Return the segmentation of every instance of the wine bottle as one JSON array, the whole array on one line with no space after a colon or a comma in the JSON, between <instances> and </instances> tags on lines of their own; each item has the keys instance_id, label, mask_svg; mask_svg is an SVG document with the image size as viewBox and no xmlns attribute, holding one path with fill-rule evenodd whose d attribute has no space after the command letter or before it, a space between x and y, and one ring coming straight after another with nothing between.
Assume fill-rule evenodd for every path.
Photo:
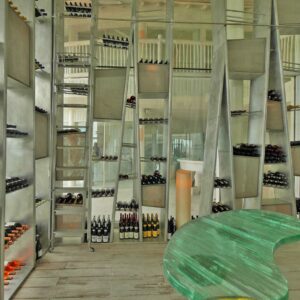
<instances>
[{"instance_id":1,"label":"wine bottle","mask_svg":"<svg viewBox=\"0 0 300 300\"><path fill-rule=\"evenodd\" d=\"M125 228L123 216L124 215L120 214L119 229L119 239L122 240L125 238Z\"/></svg>"},{"instance_id":2,"label":"wine bottle","mask_svg":"<svg viewBox=\"0 0 300 300\"><path fill-rule=\"evenodd\" d=\"M41 244L40 240L40 236L38 233L36 236L36 258L37 260L41 258L43 254L42 244Z\"/></svg>"},{"instance_id":3,"label":"wine bottle","mask_svg":"<svg viewBox=\"0 0 300 300\"><path fill-rule=\"evenodd\" d=\"M136 213L135 218L134 233L134 239L137 240L139 239L139 223L138 218Z\"/></svg>"}]
</instances>

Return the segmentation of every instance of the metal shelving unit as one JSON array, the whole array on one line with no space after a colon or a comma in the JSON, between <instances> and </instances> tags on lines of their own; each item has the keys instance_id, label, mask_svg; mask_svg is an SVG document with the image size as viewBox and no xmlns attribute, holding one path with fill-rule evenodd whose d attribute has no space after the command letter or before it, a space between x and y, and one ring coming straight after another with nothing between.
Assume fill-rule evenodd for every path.
<instances>
[{"instance_id":1,"label":"metal shelving unit","mask_svg":"<svg viewBox=\"0 0 300 300\"><path fill-rule=\"evenodd\" d=\"M44 9L47 16L36 17L35 22L35 47L36 59L44 66L44 70L36 70L35 77L35 105L47 111L44 113L35 111L35 133L36 131L35 140L36 155L35 166L36 178L35 183L36 193L36 197L43 199L36 206L36 223L38 227L38 231L44 254L46 253L50 245L50 232L51 210L50 204L51 194L50 180L51 168L50 141L50 118L51 106L52 84L52 2L45 0L37 0L35 6L39 9Z\"/></svg>"},{"instance_id":2,"label":"metal shelving unit","mask_svg":"<svg viewBox=\"0 0 300 300\"><path fill-rule=\"evenodd\" d=\"M220 196L222 202L228 205L233 209L243 208L270 209L277 210L276 205L283 201L290 206L290 214L295 215L295 201L290 148L288 138L288 133L282 64L280 54L280 44L278 28L278 17L277 2L274 0L255 2L252 21L247 25L252 26L252 39L228 39L228 27L237 22L227 15L227 2L223 1L212 1L213 23L223 23L227 26L214 24L213 28L214 50L214 64L212 72L212 90L208 110L207 137L205 145L204 166L200 203L200 215L206 215L211 213L215 173L218 168L221 177L229 179L231 183L230 189L221 189ZM233 117L231 119L233 87L236 82L249 84L249 107L246 114L241 116L248 118L241 137L235 137ZM271 170L283 172L287 175L289 184L286 189L273 188L274 207L270 208L271 198L264 206L265 189L263 183L264 170ZM265 164L265 144L275 144L282 147L286 156L286 162L281 164ZM256 144L260 149L260 157L233 156L232 147L238 138L238 143ZM282 98L282 102L267 101L268 90L274 89L279 92ZM260 11L269 12L262 15ZM244 109L244 106L237 109ZM217 166L217 156L219 162Z\"/></svg>"},{"instance_id":3,"label":"metal shelving unit","mask_svg":"<svg viewBox=\"0 0 300 300\"><path fill-rule=\"evenodd\" d=\"M88 240L91 247L91 221L92 215L99 214L104 214L102 206L107 201L112 202L106 205L106 209L112 217L111 228L109 242L113 242L115 237L116 213L115 209L119 191L119 176L121 168L123 150L126 145L124 142L124 132L126 124L126 117L131 109L126 106L126 100L128 96L129 77L131 72L130 67L132 64L132 52L133 30L131 19L131 11L129 11L130 16L129 21L121 22L115 20L113 15L107 20L102 20L102 9L105 9L105 4L101 3L101 0L94 0L92 3L93 10L92 19L91 50L92 62L90 70L91 76L90 84L91 88L90 98L91 96L90 119L89 125L91 129L89 138L90 144L89 167L90 171L89 178L89 201L91 205L89 212L88 225ZM122 31L127 32L123 39L129 39L126 48L120 46L115 47L115 51L126 51L127 58L123 66L100 66L101 54L105 55L106 51L99 51L99 48L111 47L111 45L106 43L103 35L118 35L118 23L122 23ZM91 190L109 188L114 189L114 193L108 197L94 198ZM100 155L113 155L117 158L112 161L101 160ZM99 153L95 156L95 147L99 148ZM134 0L130 5L134 7ZM99 170L102 174L97 174ZM131 146L136 149L134 145Z\"/></svg>"},{"instance_id":4,"label":"metal shelving unit","mask_svg":"<svg viewBox=\"0 0 300 300\"><path fill-rule=\"evenodd\" d=\"M89 70L90 62L90 56L85 53L66 53L64 49L64 33L69 24L66 20L70 18L81 20L86 17L81 15L71 16L65 10L65 3L58 0L54 2L54 27L53 38L54 42L53 71L54 76L53 84L52 127L51 131L52 143L52 181L51 185L52 213L51 240L51 249L59 241L63 242L71 238L77 241L82 242L87 231L85 227L85 223L88 216L88 210L89 206L87 194L88 190L88 161L89 145L88 138L90 130L88 125L89 119L89 93L90 89L89 82L89 72L86 78L74 79L69 77L67 70L71 68L77 68ZM83 204L76 204L76 209L70 204L61 205L56 203L57 197L68 193L81 193L83 198ZM80 120L73 120L70 122L67 117L67 110L80 112L80 116L85 116Z\"/></svg>"},{"instance_id":5,"label":"metal shelving unit","mask_svg":"<svg viewBox=\"0 0 300 300\"><path fill-rule=\"evenodd\" d=\"M35 206L34 202L35 188L35 149L34 145L35 137L35 120L34 115L35 93L35 78L34 47L35 27L34 0L25 1L19 0L13 1L13 5L17 6L20 14L16 13L6 0L0 0L0 62L1 66L0 85L0 91L1 137L1 159L0 166L2 179L0 187L1 199L1 235L2 243L0 256L1 260L1 276L0 299L11 299L17 289L24 281L35 265ZM29 229L5 251L3 242L4 228L5 222L18 222L28 225ZM26 265L18 272L8 286L3 287L3 265L12 260L19 260ZM28 186L18 191L6 193L5 186L5 178L13 176L27 178ZM10 137L6 135L6 123L17 125L18 130L28 133L21 138Z\"/></svg>"},{"instance_id":6,"label":"metal shelving unit","mask_svg":"<svg viewBox=\"0 0 300 300\"><path fill-rule=\"evenodd\" d=\"M174 5L173 1L166 1L165 10L160 10L156 12L151 11L147 12L135 4L135 10L133 11L134 31L134 67L135 65L134 83L136 99L136 111L137 115L135 125L137 136L137 149L136 153L137 163L137 180L136 193L140 209L140 218L139 222L140 228L140 240L145 241L157 241L157 239L143 239L142 214L146 209L153 208L159 213L160 219L160 230L161 234L158 241L167 241L169 202L171 146L172 95L173 89L173 21ZM145 60L150 58L144 57L139 57L138 31L140 22L155 19L166 19L165 36L166 47L162 56L163 62L151 63L142 63L141 59ZM161 124L140 124L139 119L145 116L142 108L144 101L152 101L162 102L163 109L159 113L162 115L150 117L163 118L165 121ZM150 169L154 172L158 166L162 176L166 178L166 184L155 184L146 186L141 184L142 173L147 171L147 166L151 165ZM152 153L166 158L166 161L155 165L152 161L144 160L147 155L146 144L145 146L147 136L151 135L151 128L156 128L156 132L153 136L152 145ZM160 147L157 145L161 143ZM158 147L160 149L158 154ZM154 149L155 145L157 149Z\"/></svg>"}]
</instances>

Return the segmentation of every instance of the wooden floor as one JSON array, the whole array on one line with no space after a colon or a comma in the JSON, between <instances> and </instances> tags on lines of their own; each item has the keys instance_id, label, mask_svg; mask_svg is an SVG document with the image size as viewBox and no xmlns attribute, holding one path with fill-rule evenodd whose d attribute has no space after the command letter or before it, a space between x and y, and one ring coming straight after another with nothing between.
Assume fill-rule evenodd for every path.
<instances>
[{"instance_id":1,"label":"wooden floor","mask_svg":"<svg viewBox=\"0 0 300 300\"><path fill-rule=\"evenodd\" d=\"M165 244L140 243L134 244L120 244L102 245L97 248L95 253L88 252L86 246L58 246L53 253L49 253L39 262L37 267L13 299L73 299L91 299L154 300L179 300L183 299L165 280L162 273L162 258ZM276 253L275 257L283 273L289 281L290 293L290 299L300 300L300 242L290 245L281 247Z\"/></svg>"}]
</instances>

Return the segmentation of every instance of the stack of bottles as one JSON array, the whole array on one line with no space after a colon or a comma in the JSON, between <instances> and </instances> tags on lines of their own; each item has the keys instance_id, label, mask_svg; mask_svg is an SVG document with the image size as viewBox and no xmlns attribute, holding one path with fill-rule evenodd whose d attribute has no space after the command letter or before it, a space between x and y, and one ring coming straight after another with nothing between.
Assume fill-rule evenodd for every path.
<instances>
[{"instance_id":1,"label":"stack of bottles","mask_svg":"<svg viewBox=\"0 0 300 300\"><path fill-rule=\"evenodd\" d=\"M36 18L40 17L44 17L48 15L47 14L45 10L46 9L41 9L37 7L35 7L35 16Z\"/></svg>"},{"instance_id":2,"label":"stack of bottles","mask_svg":"<svg viewBox=\"0 0 300 300\"><path fill-rule=\"evenodd\" d=\"M6 133L7 137L18 137L27 136L28 134L27 132L23 132L17 129L16 130L17 126L13 124L7 124L6 127Z\"/></svg>"},{"instance_id":3,"label":"stack of bottles","mask_svg":"<svg viewBox=\"0 0 300 300\"><path fill-rule=\"evenodd\" d=\"M156 238L160 236L160 225L159 221L158 214L155 214L155 217L153 213L151 213L151 215L147 213L147 215L143 214L142 217L143 236L143 238Z\"/></svg>"},{"instance_id":4,"label":"stack of bottles","mask_svg":"<svg viewBox=\"0 0 300 300\"><path fill-rule=\"evenodd\" d=\"M176 221L174 217L170 216L170 218L168 220L168 240L170 240L172 236L176 231Z\"/></svg>"},{"instance_id":5,"label":"stack of bottles","mask_svg":"<svg viewBox=\"0 0 300 300\"><path fill-rule=\"evenodd\" d=\"M104 189L100 189L92 190L92 196L93 198L106 197L113 197L115 192L115 189L113 188L108 188Z\"/></svg>"},{"instance_id":6,"label":"stack of bottles","mask_svg":"<svg viewBox=\"0 0 300 300\"><path fill-rule=\"evenodd\" d=\"M35 106L35 111L39 112L40 113L46 114L48 112L42 108L41 108L37 106Z\"/></svg>"},{"instance_id":7,"label":"stack of bottles","mask_svg":"<svg viewBox=\"0 0 300 300\"><path fill-rule=\"evenodd\" d=\"M228 205L223 204L219 202L213 202L212 208L212 212L214 213L218 213L228 211L232 210L231 209Z\"/></svg>"},{"instance_id":8,"label":"stack of bottles","mask_svg":"<svg viewBox=\"0 0 300 300\"><path fill-rule=\"evenodd\" d=\"M287 175L284 173L280 172L276 172L268 171L268 173L264 173L263 184L266 186L282 187L283 188L288 187L288 182Z\"/></svg>"},{"instance_id":9,"label":"stack of bottles","mask_svg":"<svg viewBox=\"0 0 300 300\"><path fill-rule=\"evenodd\" d=\"M100 216L97 217L97 219L95 215L91 223L91 242L94 243L107 243L110 241L111 223L110 216L107 217L107 220L103 214L102 219L102 221Z\"/></svg>"},{"instance_id":10,"label":"stack of bottles","mask_svg":"<svg viewBox=\"0 0 300 300\"><path fill-rule=\"evenodd\" d=\"M128 239L132 239L139 240L139 224L138 217L137 213L133 213L123 214L121 212L120 216L119 227L119 239L121 240Z\"/></svg>"},{"instance_id":11,"label":"stack of bottles","mask_svg":"<svg viewBox=\"0 0 300 300\"><path fill-rule=\"evenodd\" d=\"M116 210L119 211L137 211L139 207L139 206L135 199L133 199L129 202L118 201L116 204Z\"/></svg>"},{"instance_id":12,"label":"stack of bottles","mask_svg":"<svg viewBox=\"0 0 300 300\"><path fill-rule=\"evenodd\" d=\"M277 145L272 145L268 144L265 148L265 163L277 163L286 162L286 156L284 152L282 147Z\"/></svg>"},{"instance_id":13,"label":"stack of bottles","mask_svg":"<svg viewBox=\"0 0 300 300\"><path fill-rule=\"evenodd\" d=\"M75 194L69 193L59 196L56 200L57 205L58 204L71 205L82 205L83 203L83 195L80 193Z\"/></svg>"},{"instance_id":14,"label":"stack of bottles","mask_svg":"<svg viewBox=\"0 0 300 300\"><path fill-rule=\"evenodd\" d=\"M92 4L90 3L85 3L84 1L83 5L80 1L79 3L69 1L71 2L65 2L65 4L66 12L69 13L70 16L81 17L91 17L92 9Z\"/></svg>"},{"instance_id":15,"label":"stack of bottles","mask_svg":"<svg viewBox=\"0 0 300 300\"><path fill-rule=\"evenodd\" d=\"M134 96L130 96L130 97L126 99L126 106L130 108L135 108L136 106L136 97Z\"/></svg>"},{"instance_id":16,"label":"stack of bottles","mask_svg":"<svg viewBox=\"0 0 300 300\"><path fill-rule=\"evenodd\" d=\"M20 271L24 265L26 264L18 260L12 260L14 261L6 262L4 264L4 285L9 285L10 283L14 278L14 276L18 274L18 271Z\"/></svg>"},{"instance_id":17,"label":"stack of bottles","mask_svg":"<svg viewBox=\"0 0 300 300\"><path fill-rule=\"evenodd\" d=\"M259 147L258 145L252 144L247 144L243 143L235 146L233 146L233 154L236 155L247 156L258 157L260 156Z\"/></svg>"},{"instance_id":18,"label":"stack of bottles","mask_svg":"<svg viewBox=\"0 0 300 300\"><path fill-rule=\"evenodd\" d=\"M27 18L21 14L21 13L18 9L18 7L14 4L12 0L8 0L9 5L14 12L24 21L27 21Z\"/></svg>"},{"instance_id":19,"label":"stack of bottles","mask_svg":"<svg viewBox=\"0 0 300 300\"><path fill-rule=\"evenodd\" d=\"M19 238L29 229L29 226L18 222L7 222L6 224L5 222L4 239L4 247L5 251L7 249Z\"/></svg>"},{"instance_id":20,"label":"stack of bottles","mask_svg":"<svg viewBox=\"0 0 300 300\"><path fill-rule=\"evenodd\" d=\"M165 184L166 182L166 178L162 177L162 176L158 170L156 170L153 175L142 175L141 182L142 185L146 185L161 184Z\"/></svg>"},{"instance_id":21,"label":"stack of bottles","mask_svg":"<svg viewBox=\"0 0 300 300\"><path fill-rule=\"evenodd\" d=\"M59 54L58 56L58 60L60 64L67 63L74 63L79 61L79 58L77 54L75 53L68 53L66 54Z\"/></svg>"},{"instance_id":22,"label":"stack of bottles","mask_svg":"<svg viewBox=\"0 0 300 300\"><path fill-rule=\"evenodd\" d=\"M215 178L214 183L214 187L217 188L226 188L230 187L230 181L226 179L222 178L217 178L219 177Z\"/></svg>"},{"instance_id":23,"label":"stack of bottles","mask_svg":"<svg viewBox=\"0 0 300 300\"><path fill-rule=\"evenodd\" d=\"M126 38L117 36L117 37L112 36L103 34L103 38L102 38L104 46L109 47L119 48L123 49L127 49L129 45L129 41L127 37Z\"/></svg>"},{"instance_id":24,"label":"stack of bottles","mask_svg":"<svg viewBox=\"0 0 300 300\"><path fill-rule=\"evenodd\" d=\"M140 59L139 63L150 64L168 64L168 63L167 59L166 61L160 60L161 61L155 60L151 60L153 59L149 60L147 59L143 60L145 59Z\"/></svg>"},{"instance_id":25,"label":"stack of bottles","mask_svg":"<svg viewBox=\"0 0 300 300\"><path fill-rule=\"evenodd\" d=\"M35 61L35 70L41 70L45 69L44 65L40 63L36 58Z\"/></svg>"},{"instance_id":26,"label":"stack of bottles","mask_svg":"<svg viewBox=\"0 0 300 300\"><path fill-rule=\"evenodd\" d=\"M18 177L9 177L11 178L6 178L6 193L14 192L14 191L22 189L28 187L29 184L28 183L27 179Z\"/></svg>"},{"instance_id":27,"label":"stack of bottles","mask_svg":"<svg viewBox=\"0 0 300 300\"><path fill-rule=\"evenodd\" d=\"M167 161L167 158L166 157L152 156L150 158L151 161L159 162L163 162Z\"/></svg>"},{"instance_id":28,"label":"stack of bottles","mask_svg":"<svg viewBox=\"0 0 300 300\"><path fill-rule=\"evenodd\" d=\"M162 118L140 118L139 120L139 124L161 124L166 123L166 124L168 123L168 119Z\"/></svg>"},{"instance_id":29,"label":"stack of bottles","mask_svg":"<svg viewBox=\"0 0 300 300\"><path fill-rule=\"evenodd\" d=\"M100 155L100 160L107 161L116 161L118 160L118 156L116 155L102 155L101 157Z\"/></svg>"},{"instance_id":30,"label":"stack of bottles","mask_svg":"<svg viewBox=\"0 0 300 300\"><path fill-rule=\"evenodd\" d=\"M292 146L299 146L300 145L300 141L291 141L290 144Z\"/></svg>"},{"instance_id":31,"label":"stack of bottles","mask_svg":"<svg viewBox=\"0 0 300 300\"><path fill-rule=\"evenodd\" d=\"M232 110L231 112L231 116L239 116L244 114L248 111L244 110Z\"/></svg>"},{"instance_id":32,"label":"stack of bottles","mask_svg":"<svg viewBox=\"0 0 300 300\"><path fill-rule=\"evenodd\" d=\"M75 86L67 83L66 83L62 86L57 86L58 92L62 92L66 94L79 95L84 96L88 96L89 89L87 85L81 85L79 84Z\"/></svg>"},{"instance_id":33,"label":"stack of bottles","mask_svg":"<svg viewBox=\"0 0 300 300\"><path fill-rule=\"evenodd\" d=\"M58 135L59 134L66 134L74 133L78 133L82 132L78 129L72 128L68 129L57 130Z\"/></svg>"},{"instance_id":34,"label":"stack of bottles","mask_svg":"<svg viewBox=\"0 0 300 300\"><path fill-rule=\"evenodd\" d=\"M268 100L276 101L280 102L282 99L281 93L279 91L273 90L269 90L268 93Z\"/></svg>"}]
</instances>

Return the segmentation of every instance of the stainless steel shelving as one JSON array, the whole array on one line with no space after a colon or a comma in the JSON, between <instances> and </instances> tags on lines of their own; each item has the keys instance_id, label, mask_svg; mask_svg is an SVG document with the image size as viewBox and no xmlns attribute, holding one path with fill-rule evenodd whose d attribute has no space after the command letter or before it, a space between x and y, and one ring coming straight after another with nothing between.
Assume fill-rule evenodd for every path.
<instances>
[{"instance_id":1,"label":"stainless steel shelving","mask_svg":"<svg viewBox=\"0 0 300 300\"><path fill-rule=\"evenodd\" d=\"M290 206L290 214L295 215L294 181L292 171L291 155L288 137L286 106L278 24L278 14L282 13L277 8L277 0L259 1L255 2L253 13L252 33L252 38L231 40L227 37L231 21L226 17L227 1L223 1L212 1L213 23L223 23L227 26L213 24L214 54L214 64L212 72L212 91L209 103L204 160L204 167L200 201L200 215L206 215L211 213L211 203L213 195L213 180L216 170L217 153L218 153L219 163L218 167L221 177L229 178L231 182L231 188L221 192L221 201L235 209L241 208L252 209L270 209L270 200L267 207L262 200L266 198L265 191L267 187L263 187L263 177L264 171L272 169L286 173L288 178L289 184L286 189L273 188L274 207L277 203L276 199L286 199L286 203ZM233 133L235 124L231 115L232 99L234 94L233 85L237 82L243 83L246 80L249 84L249 108L246 116L248 121L240 142L259 145L261 151L260 156L256 158L233 156L232 148L235 137ZM265 145L270 143L281 146L284 150L286 157L286 163L272 165L264 163L265 155ZM277 90L283 98L281 102L267 101L268 90ZM261 11L267 12L261 15Z\"/></svg>"},{"instance_id":2,"label":"stainless steel shelving","mask_svg":"<svg viewBox=\"0 0 300 300\"><path fill-rule=\"evenodd\" d=\"M88 217L88 208L89 206L87 194L88 190L88 160L89 144L88 140L90 129L87 125L89 121L88 109L90 105L89 102L89 95L90 89L88 72L86 78L82 78L75 80L70 79L66 71L70 68L80 68L88 71L90 67L90 55L85 53L66 53L64 47L64 34L65 30L69 30L69 23L64 21L69 17L64 13L65 7L64 1L56 0L54 3L54 29L53 36L54 44L53 65L52 124L51 134L52 140L52 177L51 190L52 210L51 243L51 249L55 246L56 242L63 242L70 237L75 238L77 242L82 242L87 229L85 227L85 223ZM83 204L77 204L76 208L69 205L60 205L56 203L57 196L67 193L81 193L83 198ZM72 124L68 123L65 114L66 110L80 110L85 117L84 121L73 120ZM83 20L84 16L73 16L79 20Z\"/></svg>"},{"instance_id":3,"label":"stainless steel shelving","mask_svg":"<svg viewBox=\"0 0 300 300\"><path fill-rule=\"evenodd\" d=\"M0 77L0 96L1 136L0 140L1 150L0 166L1 180L0 186L1 236L2 245L0 250L1 264L0 270L1 276L0 299L11 299L17 289L24 281L35 265L35 204L34 200L35 190L35 119L34 115L35 95L35 65L34 61L35 53L34 45L35 33L35 27L34 0L16 0L12 2L19 9L21 17L11 8L7 0L0 0L0 66L2 71ZM9 249L4 251L3 237L4 233L4 224L9 221L20 222L29 226L29 230L14 243ZM5 263L12 260L19 260L26 264L15 276L8 286L3 287L3 267ZM25 177L28 181L28 188L20 190L22 199L19 192L5 194L5 179L9 176ZM17 125L20 130L29 133L23 139L6 138L6 123Z\"/></svg>"}]
</instances>

